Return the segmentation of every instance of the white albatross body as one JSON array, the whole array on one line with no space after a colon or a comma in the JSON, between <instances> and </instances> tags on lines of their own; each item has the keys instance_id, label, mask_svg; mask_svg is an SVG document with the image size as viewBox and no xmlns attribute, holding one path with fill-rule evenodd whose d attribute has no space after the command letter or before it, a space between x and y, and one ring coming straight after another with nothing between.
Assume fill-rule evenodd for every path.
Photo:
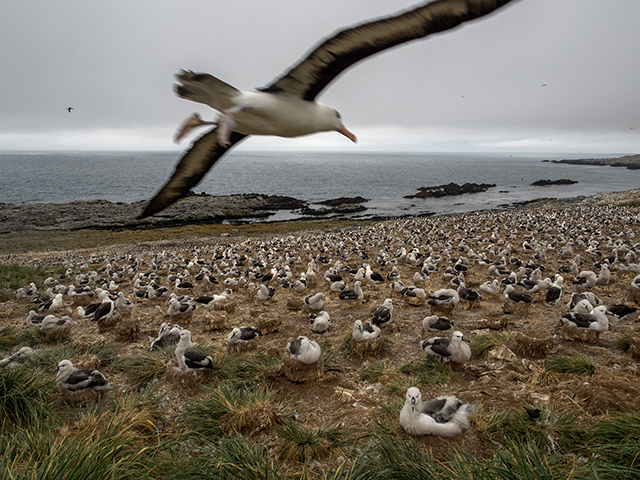
<instances>
[{"instance_id":1,"label":"white albatross body","mask_svg":"<svg viewBox=\"0 0 640 480\"><path fill-rule=\"evenodd\" d=\"M400 413L399 421L406 433L413 436L434 435L445 437L451 437L456 436L469 427L469 415L474 409L473 405L461 403L455 396L442 396L430 401L423 402L419 388L412 387L407 390L404 405Z\"/></svg>"},{"instance_id":2,"label":"white albatross body","mask_svg":"<svg viewBox=\"0 0 640 480\"><path fill-rule=\"evenodd\" d=\"M286 347L287 350L293 359L305 364L312 364L318 361L321 355L321 347L314 341L309 339L305 336L299 336L298 338L289 342Z\"/></svg>"},{"instance_id":3,"label":"white albatross body","mask_svg":"<svg viewBox=\"0 0 640 480\"><path fill-rule=\"evenodd\" d=\"M146 207L138 220L159 212L187 194L226 152L250 135L273 135L283 137L296 137L324 131L338 131L355 142L357 137L345 128L337 111L314 100L342 72L361 60L392 47L458 26L464 22L481 17L501 7L511 0L437 0L398 14L345 29L322 41L300 62L271 84L254 92L243 92L208 74L181 71L177 78L179 82L175 89L178 97L208 105L221 113L217 120L205 122L196 114L183 123L175 139L179 139L195 127L208 124L216 126L196 141L184 155L171 178Z\"/></svg>"},{"instance_id":4,"label":"white albatross body","mask_svg":"<svg viewBox=\"0 0 640 480\"><path fill-rule=\"evenodd\" d=\"M449 361L459 364L463 364L470 360L471 356L471 351L469 346L465 344L466 340L461 332L455 331L451 338L443 337L436 337L424 340L421 345L425 354L442 358Z\"/></svg>"},{"instance_id":5,"label":"white albatross body","mask_svg":"<svg viewBox=\"0 0 640 480\"><path fill-rule=\"evenodd\" d=\"M97 370L82 369L78 369L74 367L71 361L67 360L62 360L54 370L58 371L55 382L58 388L62 390L67 390L75 392L86 390L104 390L110 388L109 382L103 374Z\"/></svg>"}]
</instances>

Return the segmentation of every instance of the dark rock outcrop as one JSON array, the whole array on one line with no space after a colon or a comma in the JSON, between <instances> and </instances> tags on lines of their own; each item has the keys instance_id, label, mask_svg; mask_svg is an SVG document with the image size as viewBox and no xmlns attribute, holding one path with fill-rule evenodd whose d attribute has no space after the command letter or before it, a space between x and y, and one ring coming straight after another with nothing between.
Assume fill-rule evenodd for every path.
<instances>
[{"instance_id":1,"label":"dark rock outcrop","mask_svg":"<svg viewBox=\"0 0 640 480\"><path fill-rule=\"evenodd\" d=\"M316 202L316 204L324 205L332 207L337 207L344 204L359 204L368 202L369 200L360 196L355 197L341 197L334 199L325 200L325 201Z\"/></svg>"},{"instance_id":2,"label":"dark rock outcrop","mask_svg":"<svg viewBox=\"0 0 640 480\"><path fill-rule=\"evenodd\" d=\"M308 206L307 202L289 197L252 194L221 196L213 196L205 194L192 194L182 199L158 214L140 221L135 219L143 210L147 202L125 203L115 203L104 200L78 201L62 204L51 203L33 204L0 204L0 233L15 231L42 230L68 230L91 229L118 230L129 228L137 229L180 226L190 224L220 223L225 220L233 220L249 218L264 218L270 216L274 210L295 210Z\"/></svg>"},{"instance_id":3,"label":"dark rock outcrop","mask_svg":"<svg viewBox=\"0 0 640 480\"><path fill-rule=\"evenodd\" d=\"M458 195L483 192L488 190L488 188L496 187L496 184L486 184L466 183L461 185L451 182L452 183L431 187L422 187L418 189L419 193L412 195L408 195L404 197L409 199L416 198L423 198L438 197L454 195Z\"/></svg>"},{"instance_id":4,"label":"dark rock outcrop","mask_svg":"<svg viewBox=\"0 0 640 480\"><path fill-rule=\"evenodd\" d=\"M578 165L597 165L602 166L623 167L632 170L640 169L640 154L635 155L630 155L617 158L591 159L574 159L552 160L543 160L543 162L560 163Z\"/></svg>"},{"instance_id":5,"label":"dark rock outcrop","mask_svg":"<svg viewBox=\"0 0 640 480\"><path fill-rule=\"evenodd\" d=\"M567 185L576 184L580 182L568 179L551 180L549 179L546 180L542 179L531 183L532 186L544 186L563 185Z\"/></svg>"},{"instance_id":6,"label":"dark rock outcrop","mask_svg":"<svg viewBox=\"0 0 640 480\"><path fill-rule=\"evenodd\" d=\"M322 207L315 209L308 206L303 207L299 211L301 215L315 216L334 215L341 215L345 214L358 212L367 210L366 206L350 203L344 203L331 208Z\"/></svg>"}]
</instances>

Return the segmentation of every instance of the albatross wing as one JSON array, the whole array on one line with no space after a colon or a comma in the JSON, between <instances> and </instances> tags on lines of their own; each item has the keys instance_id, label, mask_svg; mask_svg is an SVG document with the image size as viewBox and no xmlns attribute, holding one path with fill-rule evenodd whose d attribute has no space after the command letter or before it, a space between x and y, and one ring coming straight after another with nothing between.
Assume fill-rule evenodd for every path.
<instances>
[{"instance_id":1,"label":"albatross wing","mask_svg":"<svg viewBox=\"0 0 640 480\"><path fill-rule=\"evenodd\" d=\"M142 213L136 219L142 219L152 215L164 209L186 195L190 189L199 183L204 176L225 153L247 136L236 132L231 133L228 146L222 146L218 139L217 127L215 127L199 138L186 153L176 167L175 171L170 179L148 204Z\"/></svg>"},{"instance_id":2,"label":"albatross wing","mask_svg":"<svg viewBox=\"0 0 640 480\"><path fill-rule=\"evenodd\" d=\"M302 60L283 76L270 85L258 90L275 93L283 91L311 101L334 79L345 70L359 61L384 50L412 40L423 38L431 34L451 29L465 22L486 15L507 3L511 0L439 0L403 13L342 30L321 43Z\"/></svg>"}]
</instances>

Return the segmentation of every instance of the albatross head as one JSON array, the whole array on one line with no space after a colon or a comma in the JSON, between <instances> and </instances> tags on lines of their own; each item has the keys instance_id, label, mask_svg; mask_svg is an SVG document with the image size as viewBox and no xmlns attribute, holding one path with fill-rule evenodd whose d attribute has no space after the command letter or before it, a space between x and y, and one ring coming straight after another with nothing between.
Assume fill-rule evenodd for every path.
<instances>
[{"instance_id":1,"label":"albatross head","mask_svg":"<svg viewBox=\"0 0 640 480\"><path fill-rule=\"evenodd\" d=\"M416 405L421 404L421 393L417 387L410 387L406 393L406 402L411 404L412 411L415 411Z\"/></svg>"},{"instance_id":2,"label":"albatross head","mask_svg":"<svg viewBox=\"0 0 640 480\"><path fill-rule=\"evenodd\" d=\"M342 121L342 117L338 111L332 108L322 104L317 104L322 107L323 115L328 123L326 130L329 131L333 130L338 132L350 139L352 142L356 143L357 139L355 135L345 127Z\"/></svg>"}]
</instances>

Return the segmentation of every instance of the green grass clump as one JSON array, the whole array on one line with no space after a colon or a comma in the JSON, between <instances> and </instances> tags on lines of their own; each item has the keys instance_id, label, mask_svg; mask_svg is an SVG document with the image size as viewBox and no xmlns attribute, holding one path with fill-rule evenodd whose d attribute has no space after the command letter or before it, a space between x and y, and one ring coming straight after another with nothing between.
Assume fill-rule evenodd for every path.
<instances>
[{"instance_id":1,"label":"green grass clump","mask_svg":"<svg viewBox=\"0 0 640 480\"><path fill-rule=\"evenodd\" d=\"M497 346L503 345L513 339L513 332L494 332L488 334L477 336L470 345L472 355L472 359L477 359L485 352L490 349Z\"/></svg>"},{"instance_id":2,"label":"green grass clump","mask_svg":"<svg viewBox=\"0 0 640 480\"><path fill-rule=\"evenodd\" d=\"M580 375L583 374L594 375L596 370L595 364L587 357L583 355L577 355L575 356L561 356L549 358L545 362L545 366L546 370L559 373L563 373Z\"/></svg>"},{"instance_id":3,"label":"green grass clump","mask_svg":"<svg viewBox=\"0 0 640 480\"><path fill-rule=\"evenodd\" d=\"M640 201L630 201L632 202L628 202L616 205L616 207L640 207Z\"/></svg>"},{"instance_id":4,"label":"green grass clump","mask_svg":"<svg viewBox=\"0 0 640 480\"><path fill-rule=\"evenodd\" d=\"M400 367L398 371L413 376L417 383L423 386L444 384L448 382L450 377L456 373L438 357L426 356L424 358L410 362Z\"/></svg>"},{"instance_id":5,"label":"green grass clump","mask_svg":"<svg viewBox=\"0 0 640 480\"><path fill-rule=\"evenodd\" d=\"M263 447L249 439L241 436L227 438L221 438L213 442L209 442L200 455L187 457L182 452L174 451L156 466L156 478L161 478L165 480L182 480L187 479L210 480L283 480L287 478L278 464L268 457Z\"/></svg>"},{"instance_id":6,"label":"green grass clump","mask_svg":"<svg viewBox=\"0 0 640 480\"><path fill-rule=\"evenodd\" d=\"M137 431L145 433L152 433L156 432L158 423L164 419L164 415L159 406L161 400L153 395L154 391L150 389L146 389L138 392L128 393L121 397L115 398L111 404L111 411L115 418L130 425L135 427Z\"/></svg>"},{"instance_id":7,"label":"green grass clump","mask_svg":"<svg viewBox=\"0 0 640 480\"><path fill-rule=\"evenodd\" d=\"M37 456L26 450L20 455L13 454L0 457L0 472L4 472L4 476L0 478L27 480L45 479L50 480L112 480L116 478L126 480L144 478L149 468L144 466L149 447L134 446L142 437L125 434L127 427L121 424L107 423L102 429L83 432L74 438L57 434L52 430L45 433L39 432L36 441L45 444L49 447L46 453Z\"/></svg>"},{"instance_id":8,"label":"green grass clump","mask_svg":"<svg viewBox=\"0 0 640 480\"><path fill-rule=\"evenodd\" d=\"M239 433L249 435L269 430L275 425L282 423L291 412L288 401L280 399L276 391L268 387L252 386L236 388L228 384L223 384L214 389L203 386L207 394L188 406L183 417L183 422L195 435L210 438Z\"/></svg>"},{"instance_id":9,"label":"green grass clump","mask_svg":"<svg viewBox=\"0 0 640 480\"><path fill-rule=\"evenodd\" d=\"M26 286L33 282L40 288L44 280L50 276L55 276L59 275L65 271L65 267L47 268L38 268L18 265L16 264L0 264L0 302L4 302L15 298L15 290Z\"/></svg>"},{"instance_id":10,"label":"green grass clump","mask_svg":"<svg viewBox=\"0 0 640 480\"><path fill-rule=\"evenodd\" d=\"M539 417L532 420L524 409L507 411L498 413L492 412L483 413L482 411L476 412L476 427L483 434L494 440L501 442L531 442L539 447L554 451L559 448L573 448L581 444L586 438L586 426L579 421L580 413L571 411L567 412L556 412L552 407L539 407L540 413Z\"/></svg>"},{"instance_id":11,"label":"green grass clump","mask_svg":"<svg viewBox=\"0 0 640 480\"><path fill-rule=\"evenodd\" d=\"M220 379L235 386L250 385L254 385L263 381L269 369L280 362L280 358L271 357L259 352L251 352L251 353L237 356L233 355L218 355L213 357L214 365L214 371Z\"/></svg>"},{"instance_id":12,"label":"green grass clump","mask_svg":"<svg viewBox=\"0 0 640 480\"><path fill-rule=\"evenodd\" d=\"M158 378L166 372L170 364L175 361L175 346L169 345L169 346L151 351L145 351L134 356L129 356L119 359L114 367L123 370L128 381L136 388L143 388L151 383L154 379Z\"/></svg>"},{"instance_id":13,"label":"green grass clump","mask_svg":"<svg viewBox=\"0 0 640 480\"><path fill-rule=\"evenodd\" d=\"M640 331L637 329L630 329L616 335L613 341L613 345L624 352L628 352L628 351L631 346L631 341L632 337Z\"/></svg>"},{"instance_id":14,"label":"green grass clump","mask_svg":"<svg viewBox=\"0 0 640 480\"><path fill-rule=\"evenodd\" d=\"M48 416L49 408L47 397L53 386L53 381L42 376L40 372L34 369L24 368L18 368L14 370L0 369L0 430L9 425L27 426L39 420Z\"/></svg>"},{"instance_id":15,"label":"green grass clump","mask_svg":"<svg viewBox=\"0 0 640 480\"><path fill-rule=\"evenodd\" d=\"M9 351L13 347L21 343L21 339L20 335L16 334L14 326L0 327L0 352L5 351Z\"/></svg>"},{"instance_id":16,"label":"green grass clump","mask_svg":"<svg viewBox=\"0 0 640 480\"><path fill-rule=\"evenodd\" d=\"M359 376L360 380L365 381L369 383L377 383L382 381L386 376L389 370L393 368L388 362L384 361L380 361L370 365L360 372Z\"/></svg>"},{"instance_id":17,"label":"green grass clump","mask_svg":"<svg viewBox=\"0 0 640 480\"><path fill-rule=\"evenodd\" d=\"M341 454L341 448L346 445L345 435L343 431L342 426L338 424L326 427L310 427L291 419L282 424L277 427L278 438L277 439L276 451L279 457L284 460L291 460L305 463L309 459L320 460L326 457L331 453L337 454Z\"/></svg>"},{"instance_id":18,"label":"green grass clump","mask_svg":"<svg viewBox=\"0 0 640 480\"><path fill-rule=\"evenodd\" d=\"M589 430L589 441L585 449L585 454L596 452L604 457L611 463L635 468L637 473L640 477L640 409L636 409L630 412L618 413L602 419Z\"/></svg>"}]
</instances>

